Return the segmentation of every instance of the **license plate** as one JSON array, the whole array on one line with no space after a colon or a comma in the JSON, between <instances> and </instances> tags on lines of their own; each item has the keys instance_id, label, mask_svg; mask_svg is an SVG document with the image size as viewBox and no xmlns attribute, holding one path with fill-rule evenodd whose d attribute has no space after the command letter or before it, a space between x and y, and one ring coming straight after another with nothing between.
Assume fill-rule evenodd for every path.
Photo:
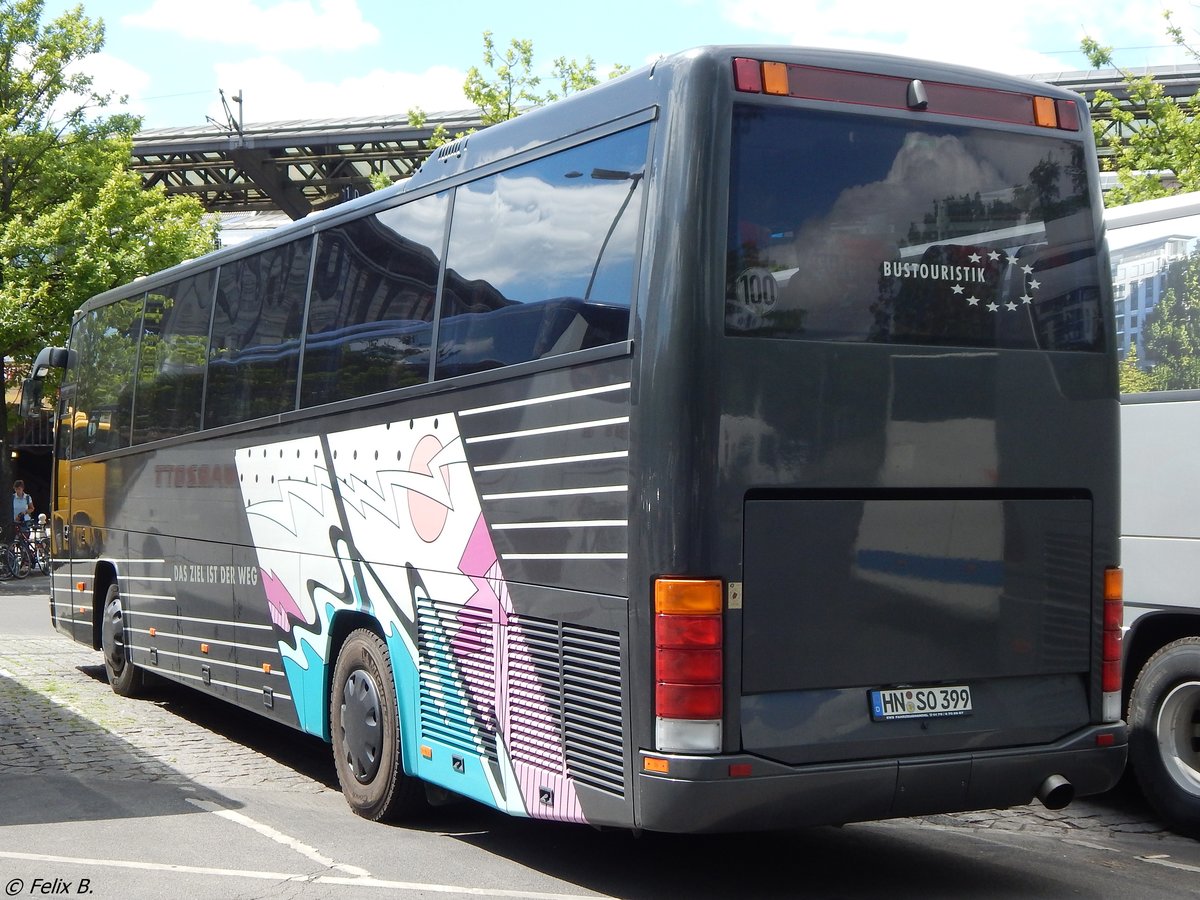
<instances>
[{"instance_id":1,"label":"license plate","mask_svg":"<svg viewBox=\"0 0 1200 900\"><path fill-rule=\"evenodd\" d=\"M888 721L902 719L963 716L973 712L970 688L964 685L948 686L909 687L905 688L869 691L871 716L874 721Z\"/></svg>"}]
</instances>

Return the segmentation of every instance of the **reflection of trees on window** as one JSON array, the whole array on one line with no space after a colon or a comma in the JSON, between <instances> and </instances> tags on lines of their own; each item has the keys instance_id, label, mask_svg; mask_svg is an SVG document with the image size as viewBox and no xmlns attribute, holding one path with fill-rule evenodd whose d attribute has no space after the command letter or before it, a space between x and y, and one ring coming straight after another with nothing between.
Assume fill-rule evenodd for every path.
<instances>
[{"instance_id":1,"label":"reflection of trees on window","mask_svg":"<svg viewBox=\"0 0 1200 900\"><path fill-rule=\"evenodd\" d=\"M428 379L431 332L448 201L447 195L432 195L320 233L312 289L301 389L302 407L349 398L423 382Z\"/></svg>"},{"instance_id":2,"label":"reflection of trees on window","mask_svg":"<svg viewBox=\"0 0 1200 900\"><path fill-rule=\"evenodd\" d=\"M1099 282L1082 145L1052 135L1038 136L929 122L919 125L878 117L789 109L735 108L729 205L725 310L727 334L831 340L1096 350L1102 343Z\"/></svg>"},{"instance_id":3,"label":"reflection of trees on window","mask_svg":"<svg viewBox=\"0 0 1200 900\"><path fill-rule=\"evenodd\" d=\"M191 432L200 429L208 335L211 315L214 273L210 271L198 274L148 292L142 334L142 347L139 357L134 433L134 443L140 443Z\"/></svg>"},{"instance_id":4,"label":"reflection of trees on window","mask_svg":"<svg viewBox=\"0 0 1200 900\"><path fill-rule=\"evenodd\" d=\"M1149 380L1138 379L1135 372L1124 371L1122 389L1160 390L1200 389L1200 253L1169 264L1164 281L1165 289L1160 299L1147 315L1143 330Z\"/></svg>"},{"instance_id":5,"label":"reflection of trees on window","mask_svg":"<svg viewBox=\"0 0 1200 900\"><path fill-rule=\"evenodd\" d=\"M75 383L72 390L74 407L66 424L73 432L72 457L80 457L128 446L130 439L130 420L133 398L132 389L143 303L141 295L98 308L90 312L75 330L72 345L76 360Z\"/></svg>"},{"instance_id":6,"label":"reflection of trees on window","mask_svg":"<svg viewBox=\"0 0 1200 900\"><path fill-rule=\"evenodd\" d=\"M208 382L205 398L205 427L216 427L294 409L299 359L299 346L312 245L312 238L302 238L222 266L219 274L209 355Z\"/></svg>"}]
</instances>

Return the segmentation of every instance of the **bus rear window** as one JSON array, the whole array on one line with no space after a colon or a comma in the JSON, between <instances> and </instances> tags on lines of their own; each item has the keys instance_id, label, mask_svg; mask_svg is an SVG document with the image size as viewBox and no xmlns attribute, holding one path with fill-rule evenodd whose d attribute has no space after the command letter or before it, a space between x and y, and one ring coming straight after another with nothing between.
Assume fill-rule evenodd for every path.
<instances>
[{"instance_id":1,"label":"bus rear window","mask_svg":"<svg viewBox=\"0 0 1200 900\"><path fill-rule=\"evenodd\" d=\"M725 306L727 335L811 340L1094 351L1103 349L1105 332L1094 226L1082 144L1060 138L887 118L742 104L734 112Z\"/></svg>"}]
</instances>

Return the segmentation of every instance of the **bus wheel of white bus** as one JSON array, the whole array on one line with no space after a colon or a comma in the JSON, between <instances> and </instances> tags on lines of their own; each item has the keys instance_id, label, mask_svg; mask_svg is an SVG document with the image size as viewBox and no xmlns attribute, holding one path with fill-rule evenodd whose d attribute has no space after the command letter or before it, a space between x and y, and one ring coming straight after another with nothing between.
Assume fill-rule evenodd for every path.
<instances>
[{"instance_id":1,"label":"bus wheel of white bus","mask_svg":"<svg viewBox=\"0 0 1200 900\"><path fill-rule=\"evenodd\" d=\"M330 710L331 733L336 770L344 796L355 813L372 821L400 818L425 807L424 792L418 780L403 774L397 702L389 653L385 642L372 631L361 629L350 633L338 656L331 687Z\"/></svg>"},{"instance_id":2,"label":"bus wheel of white bus","mask_svg":"<svg viewBox=\"0 0 1200 900\"><path fill-rule=\"evenodd\" d=\"M141 691L143 684L143 672L129 660L125 638L124 613L118 588L115 583L109 586L103 609L101 627L101 643L108 680L113 691L119 695L129 697L137 696Z\"/></svg>"},{"instance_id":3,"label":"bus wheel of white bus","mask_svg":"<svg viewBox=\"0 0 1200 900\"><path fill-rule=\"evenodd\" d=\"M1153 655L1139 673L1134 685L1129 706L1130 756L1136 778L1148 800L1176 831L1200 836L1200 637L1188 637L1169 644Z\"/></svg>"}]
</instances>

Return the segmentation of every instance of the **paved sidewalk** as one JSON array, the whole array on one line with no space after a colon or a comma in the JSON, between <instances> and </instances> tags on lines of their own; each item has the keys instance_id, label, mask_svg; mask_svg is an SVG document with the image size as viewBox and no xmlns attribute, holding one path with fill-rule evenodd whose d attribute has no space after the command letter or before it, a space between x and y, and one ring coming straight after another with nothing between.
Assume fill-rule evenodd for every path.
<instances>
[{"instance_id":1,"label":"paved sidewalk","mask_svg":"<svg viewBox=\"0 0 1200 900\"><path fill-rule=\"evenodd\" d=\"M172 685L150 691L145 699L119 698L107 685L100 654L59 635L40 638L0 634L0 774L23 771L182 784L218 789L229 785L268 786L276 790L317 792L331 789L323 782L185 716L199 719L250 716ZM291 737L288 729L265 722L280 737ZM315 766L310 744L305 765ZM309 743L316 740L297 734L296 739ZM259 747L273 742L258 740Z\"/></svg>"}]
</instances>

